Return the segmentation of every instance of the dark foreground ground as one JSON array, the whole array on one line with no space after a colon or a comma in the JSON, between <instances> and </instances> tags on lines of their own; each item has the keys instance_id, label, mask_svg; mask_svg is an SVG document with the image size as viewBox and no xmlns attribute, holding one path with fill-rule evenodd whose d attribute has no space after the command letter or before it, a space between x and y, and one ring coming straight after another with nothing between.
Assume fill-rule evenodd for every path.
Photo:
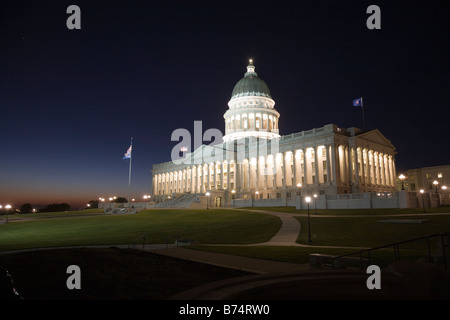
<instances>
[{"instance_id":1,"label":"dark foreground ground","mask_svg":"<svg viewBox=\"0 0 450 320\"><path fill-rule=\"evenodd\" d=\"M43 250L0 255L0 300L61 300L164 300L168 299L183 300L277 300L402 300L407 299L450 300L450 274L433 264L401 262L391 265L382 271L382 290L369 290L366 285L368 275L358 270L349 269L337 270L314 269L298 272L258 275L234 269L230 269L138 250L112 248L88 248ZM66 269L72 265L78 266L81 271L81 289L69 290L66 283L73 275ZM6 275L5 268L11 275L18 295L12 294L11 278Z\"/></svg>"},{"instance_id":2,"label":"dark foreground ground","mask_svg":"<svg viewBox=\"0 0 450 320\"><path fill-rule=\"evenodd\" d=\"M12 276L15 286L21 297L26 300L72 300L76 299L87 300L162 300L180 292L210 282L250 274L248 273L204 264L195 262L176 259L138 250L113 248L81 248L72 249L45 250L11 254L0 256L0 265L7 269ZM73 273L66 273L69 265L76 265L80 267L81 273L81 290L71 290L67 288L66 282ZM14 298L8 278L4 274L4 270L0 268L0 300Z\"/></svg>"}]
</instances>

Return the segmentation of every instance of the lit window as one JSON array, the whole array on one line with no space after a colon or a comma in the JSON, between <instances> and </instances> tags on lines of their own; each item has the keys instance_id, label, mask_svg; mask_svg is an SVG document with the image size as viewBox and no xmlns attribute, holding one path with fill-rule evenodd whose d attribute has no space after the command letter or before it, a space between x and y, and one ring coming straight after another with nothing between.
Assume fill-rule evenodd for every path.
<instances>
[{"instance_id":1,"label":"lit window","mask_svg":"<svg viewBox=\"0 0 450 320\"><path fill-rule=\"evenodd\" d=\"M438 178L442 178L442 173L438 173L437 176Z\"/></svg>"}]
</instances>

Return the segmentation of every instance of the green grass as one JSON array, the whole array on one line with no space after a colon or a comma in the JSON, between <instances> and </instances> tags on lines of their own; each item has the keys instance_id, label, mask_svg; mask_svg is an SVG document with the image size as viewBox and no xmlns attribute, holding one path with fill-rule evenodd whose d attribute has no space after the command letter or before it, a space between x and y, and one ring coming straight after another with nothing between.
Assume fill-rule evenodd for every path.
<instances>
[{"instance_id":1,"label":"green grass","mask_svg":"<svg viewBox=\"0 0 450 320\"><path fill-rule=\"evenodd\" d=\"M93 208L95 209L88 209L76 211L58 212L48 212L28 213L24 213L9 215L8 220L11 221L20 221L35 220L42 219L61 218L72 217L85 216L102 215L106 215L103 209Z\"/></svg>"},{"instance_id":2,"label":"green grass","mask_svg":"<svg viewBox=\"0 0 450 320\"><path fill-rule=\"evenodd\" d=\"M413 214L424 214L423 209L419 208L392 209L388 208L389 209L318 209L316 214L323 215L390 215ZM295 213L306 214L307 212L307 208L303 207L302 210L298 210L293 206L283 206L279 207L246 207L241 209L256 210L270 211L279 212L283 212L297 214ZM444 206L445 207L430 208L426 208L426 213L450 213L450 207ZM314 214L315 212L314 204L310 204L310 214Z\"/></svg>"},{"instance_id":3,"label":"green grass","mask_svg":"<svg viewBox=\"0 0 450 320\"><path fill-rule=\"evenodd\" d=\"M45 218L36 218L29 221L18 221L0 225L0 251L43 247L89 245L130 244L136 238L142 235L146 235L146 243L172 243L178 238L187 238L202 243L227 243L232 244L243 243L247 244L267 241L277 232L281 225L280 218L261 213L215 209L205 210L169 210L151 210L129 215L99 215L96 211L79 214L75 212L44 214Z\"/></svg>"},{"instance_id":4,"label":"green grass","mask_svg":"<svg viewBox=\"0 0 450 320\"><path fill-rule=\"evenodd\" d=\"M450 215L436 215L402 216L402 219L429 219L430 222L419 224L387 223L381 223L377 220L387 220L396 218L384 218L368 216L363 218L359 217L321 217L318 215L310 214L311 238L313 245L322 246L343 246L374 247L438 233L450 232ZM296 216L302 226L302 230L297 240L298 243L307 244L308 238L308 220L306 215L301 216Z\"/></svg>"}]
</instances>

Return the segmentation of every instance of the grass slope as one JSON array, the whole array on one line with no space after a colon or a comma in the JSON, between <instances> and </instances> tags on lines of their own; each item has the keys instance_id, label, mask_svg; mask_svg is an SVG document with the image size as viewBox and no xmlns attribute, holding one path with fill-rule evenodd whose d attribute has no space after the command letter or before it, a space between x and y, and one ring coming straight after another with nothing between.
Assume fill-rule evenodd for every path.
<instances>
[{"instance_id":1,"label":"grass slope","mask_svg":"<svg viewBox=\"0 0 450 320\"><path fill-rule=\"evenodd\" d=\"M151 210L129 215L108 215L71 213L47 215L43 218L37 218L27 221L18 221L0 225L0 251L41 247L89 245L128 244L141 235L146 235L146 243L172 243L178 238L187 238L202 243L243 243L247 244L267 241L277 232L281 225L281 221L276 217L261 213L215 209L205 210L171 210Z\"/></svg>"}]
</instances>

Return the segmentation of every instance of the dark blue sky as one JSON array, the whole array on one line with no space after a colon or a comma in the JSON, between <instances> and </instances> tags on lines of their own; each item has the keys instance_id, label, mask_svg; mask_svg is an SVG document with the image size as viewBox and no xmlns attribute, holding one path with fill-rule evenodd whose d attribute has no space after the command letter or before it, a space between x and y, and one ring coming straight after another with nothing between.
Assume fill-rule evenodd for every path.
<instances>
[{"instance_id":1,"label":"dark blue sky","mask_svg":"<svg viewBox=\"0 0 450 320\"><path fill-rule=\"evenodd\" d=\"M420 167L450 164L449 131L449 28L446 1L434 1L418 4L404 1L99 1L3 1L0 5L0 177L0 204L67 202L79 207L93 198L128 195L128 162L122 158L133 136L132 196L140 198L151 190L151 168L153 164L169 161L171 149L178 143L170 141L172 131L178 128L193 130L194 121L203 120L203 129L214 128L224 130L223 117L234 85L244 74L248 58L254 58L257 73L269 86L280 115L280 134L288 134L333 123L343 127L361 127L361 110L351 106L352 99L363 96L367 128L378 128L397 148L397 171ZM68 30L66 8L74 3L81 8L81 30ZM368 30L366 8L375 3L381 8L381 30Z\"/></svg>"}]
</instances>

